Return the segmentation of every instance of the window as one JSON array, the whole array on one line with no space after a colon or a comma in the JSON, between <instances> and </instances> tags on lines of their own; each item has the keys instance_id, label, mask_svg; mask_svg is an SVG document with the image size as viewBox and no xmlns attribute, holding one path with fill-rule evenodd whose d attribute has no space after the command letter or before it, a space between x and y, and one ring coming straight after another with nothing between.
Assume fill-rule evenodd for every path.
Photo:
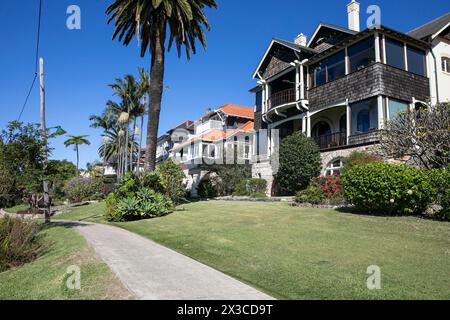
<instances>
[{"instance_id":1,"label":"window","mask_svg":"<svg viewBox=\"0 0 450 320\"><path fill-rule=\"evenodd\" d=\"M312 66L312 78L313 86L319 86L326 83L330 81L336 80L345 76L345 51L340 51L340 52L327 58Z\"/></svg>"},{"instance_id":2,"label":"window","mask_svg":"<svg viewBox=\"0 0 450 320\"><path fill-rule=\"evenodd\" d=\"M417 49L407 46L407 55L408 67L408 71L419 75L426 76L426 63L425 52L422 50Z\"/></svg>"},{"instance_id":3,"label":"window","mask_svg":"<svg viewBox=\"0 0 450 320\"><path fill-rule=\"evenodd\" d=\"M404 44L401 42L388 38L385 39L386 55L386 61L388 65L398 68L403 69L405 69L404 52Z\"/></svg>"},{"instance_id":4,"label":"window","mask_svg":"<svg viewBox=\"0 0 450 320\"><path fill-rule=\"evenodd\" d=\"M258 91L255 96L256 113L257 112L261 112L262 110L263 99L262 98L262 91Z\"/></svg>"},{"instance_id":5,"label":"window","mask_svg":"<svg viewBox=\"0 0 450 320\"><path fill-rule=\"evenodd\" d=\"M391 120L395 118L400 112L406 111L409 109L409 105L406 103L391 99L389 99L388 108L389 106L389 119Z\"/></svg>"},{"instance_id":6,"label":"window","mask_svg":"<svg viewBox=\"0 0 450 320\"><path fill-rule=\"evenodd\" d=\"M338 159L334 160L327 165L325 175L327 176L340 175L343 165L341 159Z\"/></svg>"},{"instance_id":7,"label":"window","mask_svg":"<svg viewBox=\"0 0 450 320\"><path fill-rule=\"evenodd\" d=\"M450 73L450 58L444 57L442 57L442 71L449 73Z\"/></svg>"},{"instance_id":8,"label":"window","mask_svg":"<svg viewBox=\"0 0 450 320\"><path fill-rule=\"evenodd\" d=\"M378 129L378 108L377 97L371 99L365 100L351 105L352 119L352 134L365 133L374 130Z\"/></svg>"},{"instance_id":9,"label":"window","mask_svg":"<svg viewBox=\"0 0 450 320\"><path fill-rule=\"evenodd\" d=\"M374 37L370 37L348 48L348 52L350 67L350 72L357 71L366 67L372 64L376 61L375 54L375 42Z\"/></svg>"}]
</instances>

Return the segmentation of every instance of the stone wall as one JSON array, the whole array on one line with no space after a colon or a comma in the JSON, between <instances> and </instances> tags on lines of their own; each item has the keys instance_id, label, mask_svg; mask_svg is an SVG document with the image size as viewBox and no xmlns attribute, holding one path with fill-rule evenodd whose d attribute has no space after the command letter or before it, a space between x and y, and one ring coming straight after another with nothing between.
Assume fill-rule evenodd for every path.
<instances>
[{"instance_id":1,"label":"stone wall","mask_svg":"<svg viewBox=\"0 0 450 320\"><path fill-rule=\"evenodd\" d=\"M269 160L258 163L254 163L252 166L252 177L254 178L258 178L263 179L267 181L267 187L266 194L271 197L272 191L272 187L274 179L273 178L273 172L271 164Z\"/></svg>"},{"instance_id":2,"label":"stone wall","mask_svg":"<svg viewBox=\"0 0 450 320\"><path fill-rule=\"evenodd\" d=\"M322 163L322 167L321 174L323 175L328 164L335 160L340 159L347 157L353 152L357 151L358 152L366 152L376 154L378 153L379 145L372 145L368 146L363 146L351 148L341 149L326 152L322 152L321 155Z\"/></svg>"}]
</instances>

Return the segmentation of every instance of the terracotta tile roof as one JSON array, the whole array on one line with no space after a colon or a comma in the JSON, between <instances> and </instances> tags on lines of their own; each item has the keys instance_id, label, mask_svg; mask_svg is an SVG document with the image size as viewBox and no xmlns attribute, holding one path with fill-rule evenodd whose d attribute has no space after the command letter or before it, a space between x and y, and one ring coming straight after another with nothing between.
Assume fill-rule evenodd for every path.
<instances>
[{"instance_id":1,"label":"terracotta tile roof","mask_svg":"<svg viewBox=\"0 0 450 320\"><path fill-rule=\"evenodd\" d=\"M254 119L254 108L250 107L241 106L234 104L227 104L222 106L218 109L230 116L234 116L239 117L250 119Z\"/></svg>"}]
</instances>

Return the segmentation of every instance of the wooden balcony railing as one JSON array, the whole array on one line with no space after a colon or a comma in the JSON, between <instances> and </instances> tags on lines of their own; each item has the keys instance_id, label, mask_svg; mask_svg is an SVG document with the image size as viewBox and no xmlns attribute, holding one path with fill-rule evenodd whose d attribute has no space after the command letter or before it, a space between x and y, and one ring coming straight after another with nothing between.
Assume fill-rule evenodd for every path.
<instances>
[{"instance_id":1,"label":"wooden balcony railing","mask_svg":"<svg viewBox=\"0 0 450 320\"><path fill-rule=\"evenodd\" d=\"M295 88L291 88L291 89L284 90L273 94L271 96L268 100L268 107L269 109L286 104L291 103L296 101L296 92Z\"/></svg>"},{"instance_id":2,"label":"wooden balcony railing","mask_svg":"<svg viewBox=\"0 0 450 320\"><path fill-rule=\"evenodd\" d=\"M347 139L346 132L337 132L335 133L313 137L313 138L319 146L321 150L323 150L335 148L347 145Z\"/></svg>"}]
</instances>

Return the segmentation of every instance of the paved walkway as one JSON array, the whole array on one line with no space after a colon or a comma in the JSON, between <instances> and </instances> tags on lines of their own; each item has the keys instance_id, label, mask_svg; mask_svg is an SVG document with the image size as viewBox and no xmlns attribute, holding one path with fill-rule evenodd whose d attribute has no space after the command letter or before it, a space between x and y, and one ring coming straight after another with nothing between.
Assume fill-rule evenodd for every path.
<instances>
[{"instance_id":1,"label":"paved walkway","mask_svg":"<svg viewBox=\"0 0 450 320\"><path fill-rule=\"evenodd\" d=\"M121 281L138 299L155 300L214 300L218 299L229 300L266 300L272 298L214 269L138 235L122 229L106 225L74 222L64 222L64 224L76 228L87 240L97 253L108 265Z\"/></svg>"}]
</instances>

